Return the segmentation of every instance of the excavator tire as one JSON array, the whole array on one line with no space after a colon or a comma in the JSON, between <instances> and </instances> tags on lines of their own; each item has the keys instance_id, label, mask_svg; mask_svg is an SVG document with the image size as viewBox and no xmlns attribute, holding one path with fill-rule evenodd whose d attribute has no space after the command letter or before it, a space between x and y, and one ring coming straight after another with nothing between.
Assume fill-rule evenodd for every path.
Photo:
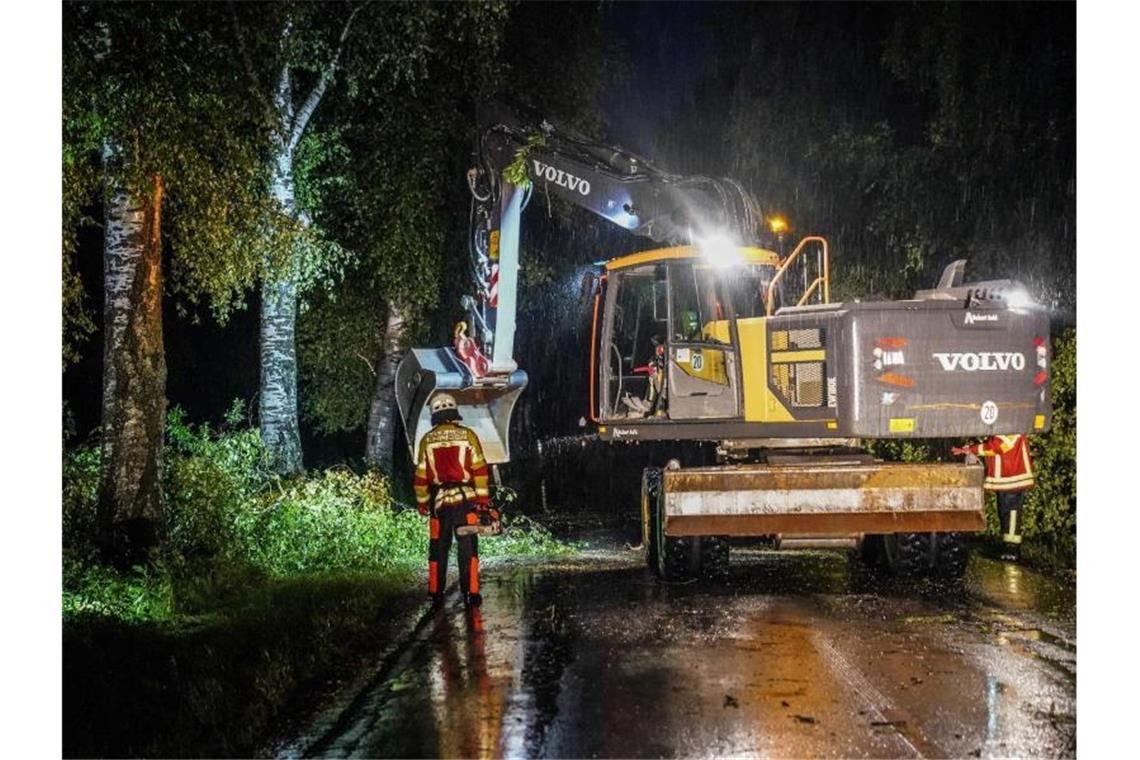
<instances>
[{"instance_id":1,"label":"excavator tire","mask_svg":"<svg viewBox=\"0 0 1140 760\"><path fill-rule=\"evenodd\" d=\"M969 561L970 549L963 533L934 533L931 545L934 552L932 574L937 578L948 580L960 580L964 575Z\"/></svg>"},{"instance_id":2,"label":"excavator tire","mask_svg":"<svg viewBox=\"0 0 1140 760\"><path fill-rule=\"evenodd\" d=\"M670 582L680 582L692 580L699 576L701 571L701 564L700 537L665 537L663 553L661 579Z\"/></svg>"},{"instance_id":3,"label":"excavator tire","mask_svg":"<svg viewBox=\"0 0 1140 760\"><path fill-rule=\"evenodd\" d=\"M649 499L651 536L652 547L649 551L655 560L651 566L660 580L668 582L678 582L691 580L699 576L701 567L700 537L671 537L664 534L663 515L662 517L659 479L652 489L646 493L650 495Z\"/></svg>"},{"instance_id":4,"label":"excavator tire","mask_svg":"<svg viewBox=\"0 0 1140 760\"><path fill-rule=\"evenodd\" d=\"M702 576L709 579L722 580L728 576L730 549L729 543L726 537L718 536L705 536L700 539L700 546L701 564L700 571Z\"/></svg>"},{"instance_id":5,"label":"excavator tire","mask_svg":"<svg viewBox=\"0 0 1140 760\"><path fill-rule=\"evenodd\" d=\"M646 554L646 560L648 567L656 573L658 569L658 545L656 523L656 507L660 493L661 472L660 468L647 468L643 471L641 492L642 504L642 509L646 509L649 517L648 524L648 538L644 541Z\"/></svg>"},{"instance_id":6,"label":"excavator tire","mask_svg":"<svg viewBox=\"0 0 1140 760\"><path fill-rule=\"evenodd\" d=\"M931 568L931 555L930 550L932 533L895 533L883 536L883 547L887 567L893 576L906 580L913 580L927 575Z\"/></svg>"},{"instance_id":7,"label":"excavator tire","mask_svg":"<svg viewBox=\"0 0 1140 760\"><path fill-rule=\"evenodd\" d=\"M883 536L875 534L866 534L857 552L858 558L862 565L869 568L878 568L883 564L884 560Z\"/></svg>"}]
</instances>

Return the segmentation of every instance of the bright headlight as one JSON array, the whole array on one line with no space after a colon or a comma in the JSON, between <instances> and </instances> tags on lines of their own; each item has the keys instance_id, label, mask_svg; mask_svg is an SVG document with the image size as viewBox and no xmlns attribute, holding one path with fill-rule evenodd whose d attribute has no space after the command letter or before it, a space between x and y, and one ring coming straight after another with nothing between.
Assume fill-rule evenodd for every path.
<instances>
[{"instance_id":1,"label":"bright headlight","mask_svg":"<svg viewBox=\"0 0 1140 760\"><path fill-rule=\"evenodd\" d=\"M1016 309L1026 309L1036 306L1036 303L1025 288L1018 288L1011 291L1006 298L1006 302L1009 308Z\"/></svg>"},{"instance_id":2,"label":"bright headlight","mask_svg":"<svg viewBox=\"0 0 1140 760\"><path fill-rule=\"evenodd\" d=\"M704 256L715 266L729 266L741 262L742 258L735 243L725 235L712 235L697 240L697 244Z\"/></svg>"}]
</instances>

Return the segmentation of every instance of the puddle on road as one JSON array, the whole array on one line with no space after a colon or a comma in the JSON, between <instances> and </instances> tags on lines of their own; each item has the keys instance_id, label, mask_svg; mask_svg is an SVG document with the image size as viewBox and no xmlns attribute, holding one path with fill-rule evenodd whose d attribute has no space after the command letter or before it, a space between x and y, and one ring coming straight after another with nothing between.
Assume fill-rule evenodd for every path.
<instances>
[{"instance_id":1,"label":"puddle on road","mask_svg":"<svg viewBox=\"0 0 1140 760\"><path fill-rule=\"evenodd\" d=\"M966 578L967 585L986 601L999 607L1013 610L1037 612L1064 622L1075 621L1076 595L1075 585L1061 581L1015 563L998 561L976 555L971 559Z\"/></svg>"}]
</instances>

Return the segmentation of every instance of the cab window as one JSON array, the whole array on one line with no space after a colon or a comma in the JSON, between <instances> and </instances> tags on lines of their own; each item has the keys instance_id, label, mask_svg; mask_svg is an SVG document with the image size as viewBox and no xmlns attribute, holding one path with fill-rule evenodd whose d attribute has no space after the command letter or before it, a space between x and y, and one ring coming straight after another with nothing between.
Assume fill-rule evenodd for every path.
<instances>
[{"instance_id":1,"label":"cab window","mask_svg":"<svg viewBox=\"0 0 1140 760\"><path fill-rule=\"evenodd\" d=\"M767 296L776 271L775 267L765 264L748 264L740 267L725 278L725 284L730 296L736 318L745 319L765 316ZM779 308L782 302L777 291L774 308Z\"/></svg>"},{"instance_id":2,"label":"cab window","mask_svg":"<svg viewBox=\"0 0 1140 760\"><path fill-rule=\"evenodd\" d=\"M726 306L721 294L720 282L722 271L710 266L684 262L673 266L670 275L670 287L672 299L671 337L674 343L729 343Z\"/></svg>"}]
</instances>

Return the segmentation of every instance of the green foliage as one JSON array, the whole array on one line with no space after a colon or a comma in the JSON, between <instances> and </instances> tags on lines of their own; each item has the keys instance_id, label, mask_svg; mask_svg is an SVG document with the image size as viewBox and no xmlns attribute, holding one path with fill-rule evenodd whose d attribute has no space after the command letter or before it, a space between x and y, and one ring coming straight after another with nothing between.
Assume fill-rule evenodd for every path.
<instances>
[{"instance_id":1,"label":"green foliage","mask_svg":"<svg viewBox=\"0 0 1140 760\"><path fill-rule=\"evenodd\" d=\"M97 447L85 447L66 454L63 459L62 520L63 547L75 557L90 558L94 556L96 545L95 539L97 530L96 511L98 496L101 455Z\"/></svg>"},{"instance_id":2,"label":"green foliage","mask_svg":"<svg viewBox=\"0 0 1140 760\"><path fill-rule=\"evenodd\" d=\"M879 439L865 442L865 448L873 455L886 461L907 462L928 462L935 459L935 452L946 448L944 443L938 440L922 439Z\"/></svg>"},{"instance_id":3,"label":"green foliage","mask_svg":"<svg viewBox=\"0 0 1140 760\"><path fill-rule=\"evenodd\" d=\"M274 224L261 148L267 143L269 126L259 102L250 98L241 78L228 10L220 4L103 3L65 5L63 135L65 255L74 251L75 229L90 222L83 210L97 206L108 187L121 186L138 191L151 176L160 175L165 184L164 233L172 247L171 286L187 305L207 298L217 315L224 318L241 300L259 272L265 257L262 232ZM72 283L67 314L75 314L79 295ZM69 315L71 333L82 334L87 325Z\"/></svg>"},{"instance_id":4,"label":"green foliage","mask_svg":"<svg viewBox=\"0 0 1140 760\"><path fill-rule=\"evenodd\" d=\"M423 521L414 510L399 509L390 501L386 479L374 473L359 476L344 470L329 470L311 477L285 483L264 498L256 508L245 510L236 516L234 549L242 558L271 576L280 578L315 572L346 570L384 570L412 562L425 546Z\"/></svg>"},{"instance_id":5,"label":"green foliage","mask_svg":"<svg viewBox=\"0 0 1140 760\"><path fill-rule=\"evenodd\" d=\"M268 454L256 429L235 427L244 421L244 405L236 401L227 415L228 429L218 434L205 424L195 427L186 423L184 411L176 407L169 412L164 479L164 489L168 537L171 547L183 557L193 559L222 555L232 546L235 536L232 523L254 498L268 487L271 476Z\"/></svg>"},{"instance_id":6,"label":"green foliage","mask_svg":"<svg viewBox=\"0 0 1140 760\"><path fill-rule=\"evenodd\" d=\"M90 616L109 617L132 623L139 623L170 619L174 611L174 591L170 574L162 567L151 569L139 567L124 574L108 568L66 557L64 564L63 612L65 619Z\"/></svg>"},{"instance_id":7,"label":"green foliage","mask_svg":"<svg viewBox=\"0 0 1140 760\"><path fill-rule=\"evenodd\" d=\"M313 295L310 309L299 319L298 344L302 390L300 403L302 412L318 432L326 434L359 428L364 424L375 385L377 365L383 355L385 320L387 308L373 288L347 282L335 295L323 293Z\"/></svg>"},{"instance_id":8,"label":"green foliage","mask_svg":"<svg viewBox=\"0 0 1140 760\"><path fill-rule=\"evenodd\" d=\"M1052 427L1048 433L1030 437L1036 485L1026 494L1024 535L1048 548L1055 557L1074 563L1076 555L1076 330L1070 329L1053 338L1050 369L1053 407Z\"/></svg>"},{"instance_id":9,"label":"green foliage","mask_svg":"<svg viewBox=\"0 0 1140 760\"><path fill-rule=\"evenodd\" d=\"M532 134L527 137L526 143L516 148L513 162L505 167L502 172L503 179L510 184L525 188L531 184L527 167L528 156L535 147L545 147L548 143L542 134Z\"/></svg>"},{"instance_id":10,"label":"green foliage","mask_svg":"<svg viewBox=\"0 0 1140 760\"><path fill-rule=\"evenodd\" d=\"M162 561L156 567L120 574L95 564L99 451L87 446L65 456L63 489L64 611L66 616L99 615L131 621L164 620L198 606L205 587L207 595L223 593L210 584L239 584L350 572L401 574L423 569L427 553L427 523L414 508L395 501L388 478L372 471L361 476L341 466L297 478L281 480L269 470L266 450L257 430L244 427L245 405L235 402L220 429L189 424L178 407L169 412L163 479L167 529ZM483 556L558 555L574 550L525 517L504 517L504 535L482 542ZM509 507L516 495L509 489L496 489L495 504Z\"/></svg>"}]
</instances>

